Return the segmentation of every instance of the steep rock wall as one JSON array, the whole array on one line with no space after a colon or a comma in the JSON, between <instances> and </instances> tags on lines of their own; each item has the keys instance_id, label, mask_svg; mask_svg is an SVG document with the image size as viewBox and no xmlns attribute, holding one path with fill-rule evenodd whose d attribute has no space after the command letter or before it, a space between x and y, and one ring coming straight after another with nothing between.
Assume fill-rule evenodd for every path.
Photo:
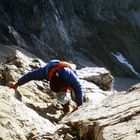
<instances>
[{"instance_id":1,"label":"steep rock wall","mask_svg":"<svg viewBox=\"0 0 140 140\"><path fill-rule=\"evenodd\" d=\"M76 0L47 0L49 1L42 0L38 1L34 0L26 1L28 0L21 0L19 1L15 0L7 1L9 0L1 1L0 2L0 29L1 35L0 40L3 44L8 43L16 44L33 52L40 57L48 59L53 58L71 58L75 55L73 49L85 55L92 61L98 65L106 66L113 74L129 76L139 75L139 60L140 58L139 53L140 49L139 45L140 23L140 2L137 0L102 0ZM116 56L120 55L129 63L123 63L118 60ZM132 66L130 69L130 65Z\"/></svg>"}]
</instances>

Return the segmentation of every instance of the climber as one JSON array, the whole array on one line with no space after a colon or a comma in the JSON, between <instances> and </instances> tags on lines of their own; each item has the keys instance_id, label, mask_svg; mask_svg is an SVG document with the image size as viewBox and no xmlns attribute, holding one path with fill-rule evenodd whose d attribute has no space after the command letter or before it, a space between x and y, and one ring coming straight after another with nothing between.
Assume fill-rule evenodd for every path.
<instances>
[{"instance_id":1,"label":"climber","mask_svg":"<svg viewBox=\"0 0 140 140\"><path fill-rule=\"evenodd\" d=\"M57 60L51 60L43 67L41 67L33 71L29 72L20 78L16 83L10 82L6 85L9 87L15 89L17 89L17 87L22 85L30 81L31 80L41 80L45 79L49 81L51 90L56 93L56 97L61 103L63 107L64 112L69 112L71 107L74 111L75 110L83 103L83 97L82 86L80 81L76 73L76 69L72 67L69 63L63 61Z\"/></svg>"}]
</instances>

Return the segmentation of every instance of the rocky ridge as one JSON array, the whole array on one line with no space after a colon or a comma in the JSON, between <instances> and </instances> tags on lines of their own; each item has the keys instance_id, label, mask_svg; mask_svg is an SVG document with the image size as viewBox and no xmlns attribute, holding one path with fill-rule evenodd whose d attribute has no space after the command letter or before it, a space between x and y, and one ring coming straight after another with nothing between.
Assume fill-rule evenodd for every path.
<instances>
[{"instance_id":1,"label":"rocky ridge","mask_svg":"<svg viewBox=\"0 0 140 140\"><path fill-rule=\"evenodd\" d=\"M88 68L79 69L78 72L80 78L83 85L83 90L85 94L89 97L89 101L80 106L77 111L69 113L65 115L62 110L62 106L57 102L49 88L48 81L32 81L18 88L16 91L5 86L8 81L15 81L26 72L30 71L32 69L40 67L45 65L45 63L32 55L30 57L25 55L22 51L16 51L8 57L7 63L1 66L0 75L1 79L0 98L0 138L3 140L41 140L45 139L52 140L96 140L116 140L120 139L125 140L130 140L134 139L136 140L140 138L139 131L139 114L140 110L139 105L139 92L140 88L139 84L134 86L125 92L119 93L113 89L113 78L107 70L103 68L92 67Z\"/></svg>"},{"instance_id":2,"label":"rocky ridge","mask_svg":"<svg viewBox=\"0 0 140 140\"><path fill-rule=\"evenodd\" d=\"M5 140L40 140L45 139L56 140L60 139L71 140L111 140L125 139L135 140L140 139L139 132L139 84L132 87L126 91L119 93L113 89L114 79L111 74L136 77L139 76L139 51L140 9L140 2L137 0L88 0L60 0L46 0L48 1L41 0L37 1L33 0L10 0L0 0L0 76L0 139ZM89 98L89 102L84 104L76 111L65 115L62 110L62 106L57 102L49 88L48 81L33 81L20 87L15 91L5 86L8 81L15 81L21 76L30 70L35 69L46 64L41 60L35 57L37 56L46 61L52 59L64 59L74 63L80 68L78 72L83 84L83 89ZM108 67L109 71L104 68L100 68L93 64L93 62L100 66Z\"/></svg>"},{"instance_id":3,"label":"rocky ridge","mask_svg":"<svg viewBox=\"0 0 140 140\"><path fill-rule=\"evenodd\" d=\"M78 129L79 135L81 140L119 140L117 139L124 140L136 140L140 139L140 133L139 129L140 125L139 121L140 117L140 103L139 105L140 99L140 93L139 95L140 89L139 85L135 86L127 91L128 92L112 95L106 99L99 105L94 107L94 105L92 104L86 104L78 110L72 114L63 118L62 122L73 126Z\"/></svg>"},{"instance_id":4,"label":"rocky ridge","mask_svg":"<svg viewBox=\"0 0 140 140\"><path fill-rule=\"evenodd\" d=\"M71 126L64 123L60 123L60 121L65 115L62 110L62 106L58 103L50 89L47 81L32 81L20 87L16 90L11 89L5 86L6 83L10 81L15 81L24 74L32 69L34 69L45 65L45 63L32 55L30 57L25 55L23 52L17 50L11 54L8 58L6 63L1 66L0 75L1 79L0 102L0 130L1 128L0 134L0 138L3 140L9 139L14 140L25 139L29 140L49 139L67 139L71 137L79 139L79 135L76 129ZM87 96L93 96L94 98L90 98L89 102L93 102L97 104L110 95L113 94L112 86L113 82L113 78L108 71L102 68L93 68L88 69L90 73L84 76L85 69L78 70L78 73L81 73L81 80L83 84L83 89Z\"/></svg>"}]
</instances>

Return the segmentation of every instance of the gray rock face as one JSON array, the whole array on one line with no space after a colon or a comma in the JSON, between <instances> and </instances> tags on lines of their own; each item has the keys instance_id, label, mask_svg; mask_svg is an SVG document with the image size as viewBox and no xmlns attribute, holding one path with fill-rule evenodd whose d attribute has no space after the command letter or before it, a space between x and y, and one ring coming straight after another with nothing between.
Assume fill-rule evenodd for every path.
<instances>
[{"instance_id":1,"label":"gray rock face","mask_svg":"<svg viewBox=\"0 0 140 140\"><path fill-rule=\"evenodd\" d=\"M140 67L139 61L140 57L139 53L140 49L139 43L140 21L140 2L137 0L102 0L104 1L96 0L76 0L63 0L59 1L55 0L41 0L37 1L33 0L28 1L26 0L12 0L9 4L8 0L1 1L0 2L0 34L1 32L0 42L6 44L16 44L25 49L33 52L37 55L47 60L51 58L63 58L67 59L72 58L75 54L73 50L75 50L87 56L90 60L98 65L105 66L114 74L128 76L139 76L139 71ZM119 59L119 56L122 56L123 62Z\"/></svg>"}]
</instances>

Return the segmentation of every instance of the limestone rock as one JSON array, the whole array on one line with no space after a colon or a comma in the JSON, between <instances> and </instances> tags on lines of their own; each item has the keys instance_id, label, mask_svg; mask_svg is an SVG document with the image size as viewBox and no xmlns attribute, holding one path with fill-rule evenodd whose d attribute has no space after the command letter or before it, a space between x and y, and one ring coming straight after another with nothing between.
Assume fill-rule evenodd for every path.
<instances>
[{"instance_id":1,"label":"limestone rock","mask_svg":"<svg viewBox=\"0 0 140 140\"><path fill-rule=\"evenodd\" d=\"M80 78L81 82L83 86L83 92L89 97L89 101L85 103L81 106L75 112L69 113L64 117L61 105L57 101L53 95L49 88L49 83L46 81L31 81L26 84L21 86L15 91L1 85L0 92L0 135L3 140L7 139L15 140L21 139L25 140L30 139L36 139L65 140L79 139L84 140L116 140L120 139L125 140L139 139L140 137L139 129L140 125L139 121L140 117L139 115L140 111L140 97L139 93L140 89L140 85L138 84L131 87L128 91L114 94L113 85L114 80L112 76L109 71L104 68L92 67L83 68L77 71ZM1 70L1 78L4 78L6 82L10 80L15 81L19 78L18 77L23 75L22 70L24 71L24 67L27 72L33 68L37 68L43 64L36 58L32 58L28 59L28 56L24 55L20 52L16 51L15 56L8 58L11 58L8 64L2 65L6 68Z\"/></svg>"},{"instance_id":2,"label":"limestone rock","mask_svg":"<svg viewBox=\"0 0 140 140\"><path fill-rule=\"evenodd\" d=\"M22 102L28 106L28 107L33 109L34 110L41 116L45 118L50 120L53 123L58 123L59 121L62 117L63 116L62 107L53 96L49 88L48 84L45 83L41 81L32 81L22 86L17 89L18 93L22 95Z\"/></svg>"},{"instance_id":3,"label":"limestone rock","mask_svg":"<svg viewBox=\"0 0 140 140\"><path fill-rule=\"evenodd\" d=\"M27 67L29 65L30 61L31 61L29 57L25 56L24 54L19 51L16 50L16 51L9 56L9 61L10 61L15 65L18 67L21 67L26 66Z\"/></svg>"},{"instance_id":4,"label":"limestone rock","mask_svg":"<svg viewBox=\"0 0 140 140\"><path fill-rule=\"evenodd\" d=\"M20 79L21 75L19 69L14 65L5 65L3 71L2 69L2 74L3 78L6 83L10 81L16 82L19 77Z\"/></svg>"},{"instance_id":5,"label":"limestone rock","mask_svg":"<svg viewBox=\"0 0 140 140\"><path fill-rule=\"evenodd\" d=\"M49 133L53 133L55 130L55 125L50 122L49 120L45 119L37 114L36 112L29 108L21 102L17 100L14 96L15 95L15 91L6 87L2 86L0 86L0 131L0 138L4 140L8 139L9 140L17 140L21 139L24 140L31 139L31 138L39 133L42 134L47 132Z\"/></svg>"},{"instance_id":6,"label":"limestone rock","mask_svg":"<svg viewBox=\"0 0 140 140\"><path fill-rule=\"evenodd\" d=\"M73 140L73 138L70 134L66 134L65 139L66 140Z\"/></svg>"},{"instance_id":7,"label":"limestone rock","mask_svg":"<svg viewBox=\"0 0 140 140\"><path fill-rule=\"evenodd\" d=\"M113 77L110 72L105 69L106 68L92 67L85 67L87 68L83 68L78 71L79 77L82 79L84 79L90 82L93 82L94 83L102 89L105 90L111 90L113 87L114 81Z\"/></svg>"},{"instance_id":8,"label":"limestone rock","mask_svg":"<svg viewBox=\"0 0 140 140\"><path fill-rule=\"evenodd\" d=\"M107 98L101 103L96 106L93 107L93 103L89 104L86 104L75 112L70 115L63 118L62 122L64 123L64 122L75 127L78 130L80 138L86 140L115 140L121 139L124 140L130 140L134 139L137 140L140 138L140 134L139 131L140 125L139 121L140 117L139 112L140 114L140 93L139 95L140 87L132 91L119 94L114 94Z\"/></svg>"},{"instance_id":9,"label":"limestone rock","mask_svg":"<svg viewBox=\"0 0 140 140\"><path fill-rule=\"evenodd\" d=\"M18 128L20 132L19 137L24 137L21 139L28 139L30 138L39 139L43 138L55 140L60 139L68 139L79 138L78 134L77 136L77 131L69 127L60 127L60 129L55 129L59 127L58 123L62 118L64 115L62 109L62 107L57 101L53 95L49 88L49 83L46 81L31 81L21 86L15 91L5 87L2 87L3 90L2 95L3 102L0 103L6 102L4 103L7 104L7 117L6 115L5 118L6 119L10 118L8 116L12 117L11 116L18 120L22 120L22 122L26 123L26 119L25 119L27 114L25 110L23 113L23 109L24 106L27 110L29 116L28 116L31 122L32 121L36 118L30 114L30 111L35 113L37 117L35 123L36 124L32 124L35 131L31 131L29 125L25 124L27 128L26 133L25 133L24 129L22 129ZM9 81L17 81L19 77L23 75L24 73L29 71L33 68L37 68L43 64L36 58L32 57L31 57L27 55L27 57L23 52L17 51L16 51L8 57L8 63L4 65L2 69L1 68L2 77L5 81L5 83ZM104 69L97 69L93 68L89 69L89 75L85 74L88 72L85 70L81 70L77 71L82 75L79 75L83 86L83 90L85 94L90 98L89 103L94 103L94 106L102 101L106 98L111 94L113 94L112 90L108 91L104 91L96 85L95 85L92 80L95 74L95 76L97 80L96 81L100 82L100 84L105 80L103 80L99 77L103 77L104 73L110 76L108 72ZM53 134L50 134L50 131L46 130L45 130L41 132L38 130L39 129L44 128L46 122L43 124L42 120L47 122L51 120L50 125L55 130ZM10 132L7 133L12 133L13 137L11 138L8 134L8 137L4 132L3 135L3 140L6 136L10 139L15 139L16 131L17 128L13 128ZM15 113L18 114L19 118L16 118L18 117L13 115L16 115L10 112L13 108L12 109L13 105L16 110L21 110ZM8 131L5 125L4 125L1 130L1 134L2 132L3 131ZM15 122L16 121L12 119L12 127L16 126ZM104 86L109 84L104 82ZM7 94L4 94L6 89ZM57 124L55 128L54 124ZM9 101L10 100L8 103L7 99L7 97ZM22 113L24 114L22 116L21 113ZM108 81L108 77L103 78L107 78ZM40 127L38 129L36 127ZM88 101L87 103L84 104L88 104ZM11 108L8 107L11 106ZM36 122L38 121L39 123ZM20 126L19 122L18 123Z\"/></svg>"},{"instance_id":10,"label":"limestone rock","mask_svg":"<svg viewBox=\"0 0 140 140\"><path fill-rule=\"evenodd\" d=\"M12 64L18 67L18 68L22 68L24 70L31 70L31 68L38 68L45 65L45 63L41 60L32 55L32 54L21 51L15 50L14 52L10 54L7 61Z\"/></svg>"},{"instance_id":11,"label":"limestone rock","mask_svg":"<svg viewBox=\"0 0 140 140\"><path fill-rule=\"evenodd\" d=\"M36 69L40 67L45 65L45 63L41 60L37 58L36 58L32 55L29 53L26 54L26 56L24 51L20 51L16 50L9 54L7 61L7 64L3 64L3 65L0 71L1 71L3 77L6 83L10 81L12 81L16 82L21 76L30 71L33 69Z\"/></svg>"}]
</instances>

